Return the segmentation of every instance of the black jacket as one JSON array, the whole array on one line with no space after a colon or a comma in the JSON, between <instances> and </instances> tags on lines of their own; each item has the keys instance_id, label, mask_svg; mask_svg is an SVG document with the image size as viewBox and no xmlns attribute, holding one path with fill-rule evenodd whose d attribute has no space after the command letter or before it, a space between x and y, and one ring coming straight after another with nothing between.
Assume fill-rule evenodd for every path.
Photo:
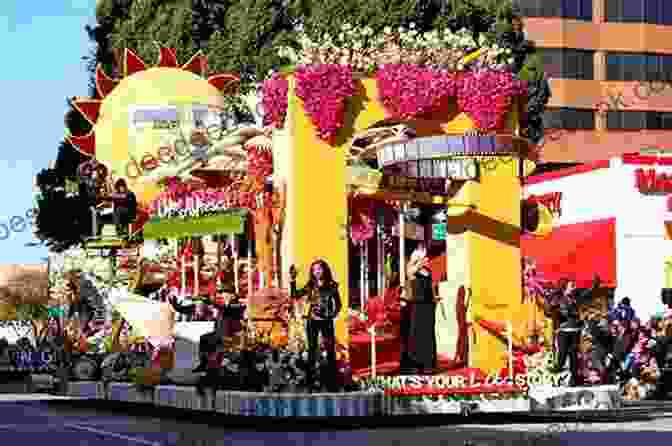
<instances>
[{"instance_id":1,"label":"black jacket","mask_svg":"<svg viewBox=\"0 0 672 446\"><path fill-rule=\"evenodd\" d=\"M579 289L574 289L569 299L562 303L559 307L560 318L559 319L560 324L559 329L578 329L582 327L582 321L580 321L578 309L578 305L588 302L592 299L592 295L596 288L595 286L594 288L581 290Z\"/></svg>"},{"instance_id":2,"label":"black jacket","mask_svg":"<svg viewBox=\"0 0 672 446\"><path fill-rule=\"evenodd\" d=\"M560 323L559 328L562 330L577 330L577 331L581 328L581 324L579 320L579 317L577 305L575 302L567 302L560 304L560 310L559 308L560 317L559 319Z\"/></svg>"},{"instance_id":3,"label":"black jacket","mask_svg":"<svg viewBox=\"0 0 672 446\"><path fill-rule=\"evenodd\" d=\"M654 348L655 357L658 364L659 368L663 369L672 368L672 337L665 336L661 336L656 338L656 344Z\"/></svg>"},{"instance_id":4,"label":"black jacket","mask_svg":"<svg viewBox=\"0 0 672 446\"><path fill-rule=\"evenodd\" d=\"M341 311L342 305L337 283L332 286L324 287L319 289L319 302L309 302L314 309L314 312L322 319L335 319ZM291 296L297 299L311 294L311 290L307 287L301 289L297 289L295 281L291 281ZM313 314L313 310L311 307L311 315Z\"/></svg>"}]
</instances>

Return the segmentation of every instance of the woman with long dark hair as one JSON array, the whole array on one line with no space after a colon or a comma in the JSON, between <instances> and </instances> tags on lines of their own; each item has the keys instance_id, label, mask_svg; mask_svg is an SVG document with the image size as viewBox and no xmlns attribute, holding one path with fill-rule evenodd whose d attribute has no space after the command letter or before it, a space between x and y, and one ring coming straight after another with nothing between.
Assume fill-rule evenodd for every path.
<instances>
[{"instance_id":1,"label":"woman with long dark hair","mask_svg":"<svg viewBox=\"0 0 672 446\"><path fill-rule=\"evenodd\" d=\"M296 282L297 271L293 265L290 269L290 279L291 297L297 299L306 296L307 300L306 310L303 316L307 319L306 328L309 352L308 382L314 385L314 368L319 356L319 336L321 335L327 350L327 376L321 378L331 392L336 390L336 370L335 331L334 320L341 311L342 305L338 288L338 284L334 280L329 265L323 260L317 260L310 265L308 283L301 289L297 289Z\"/></svg>"}]
</instances>

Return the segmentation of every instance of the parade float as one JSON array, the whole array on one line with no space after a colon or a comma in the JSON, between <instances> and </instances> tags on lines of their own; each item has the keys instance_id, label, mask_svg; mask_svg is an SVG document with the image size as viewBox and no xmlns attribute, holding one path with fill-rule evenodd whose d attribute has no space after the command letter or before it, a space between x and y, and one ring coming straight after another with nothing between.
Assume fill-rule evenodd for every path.
<instances>
[{"instance_id":1,"label":"parade float","mask_svg":"<svg viewBox=\"0 0 672 446\"><path fill-rule=\"evenodd\" d=\"M117 287L110 300L149 348L155 360L124 375L127 382L72 382L70 393L75 395L215 410L234 415L308 416L549 410L561 407L553 398L587 391L563 388L563 376L549 372L552 356L542 296L524 277L519 246L522 229L541 237L551 229L544 218L527 228L521 221L521 180L534 168L535 152L519 131L525 119L525 84L510 71L510 54L482 36L477 42L467 31L421 34L412 29L379 34L345 25L343 36L318 42L301 35L301 50L283 49L296 66L273 75L262 85L260 102L236 92L236 75L215 75L205 79L207 63L201 54L179 67L172 49L161 48L158 67L150 67L129 49L124 51L122 79L110 79L99 69L96 80L101 100L76 99L73 105L95 124L91 134L69 140L108 172L107 183L123 178L138 198L138 216L127 239L92 237L83 250L93 254L109 249L114 269L131 274L127 284ZM326 259L339 283L343 308L335 321L339 393L308 392L303 302L289 299L287 276L292 264L299 272L298 282L305 283L307 268L317 259ZM441 301L437 306L436 329L438 365L433 376L399 376L399 295L405 284L407 251L420 241L436 246L431 275ZM208 356L205 377L188 372L199 362L193 346L208 332L220 337L221 345ZM613 390L590 392L591 408L614 407ZM233 320L237 328L226 335L212 327L219 317ZM179 365L179 338L192 346L185 365ZM246 106L253 120L241 121L239 111ZM234 302L238 316L222 316ZM262 107L263 123L253 116ZM158 320L141 327L151 314ZM117 329L110 342L121 337Z\"/></svg>"}]
</instances>

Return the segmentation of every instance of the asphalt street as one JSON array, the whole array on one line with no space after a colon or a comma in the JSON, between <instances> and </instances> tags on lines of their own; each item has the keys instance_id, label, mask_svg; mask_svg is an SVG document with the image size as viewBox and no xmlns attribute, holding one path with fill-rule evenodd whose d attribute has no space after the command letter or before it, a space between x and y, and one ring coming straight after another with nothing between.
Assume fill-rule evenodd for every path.
<instances>
[{"instance_id":1,"label":"asphalt street","mask_svg":"<svg viewBox=\"0 0 672 446\"><path fill-rule=\"evenodd\" d=\"M354 425L355 420L339 420L299 423L287 420L241 420L224 416L164 410L152 407L108 406L98 403L61 400L52 397L21 395L0 395L0 445L40 446L73 445L81 446L142 445L169 446L215 446L224 445L247 446L267 445L278 446L316 445L325 446L370 446L374 445L405 446L457 445L462 446L527 445L547 445L596 446L597 442L612 446L660 443L672 439L672 413L659 412L654 415L632 421L610 422L544 421L498 417L475 417L471 419L444 417L391 418L367 421L366 425Z\"/></svg>"}]
</instances>

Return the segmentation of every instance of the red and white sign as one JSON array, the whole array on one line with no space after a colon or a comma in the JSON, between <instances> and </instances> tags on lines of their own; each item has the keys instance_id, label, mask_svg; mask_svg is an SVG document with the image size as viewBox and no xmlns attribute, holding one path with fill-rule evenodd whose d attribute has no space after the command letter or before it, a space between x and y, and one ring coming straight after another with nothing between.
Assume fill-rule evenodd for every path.
<instances>
[{"instance_id":1,"label":"red and white sign","mask_svg":"<svg viewBox=\"0 0 672 446\"><path fill-rule=\"evenodd\" d=\"M635 187L642 193L672 193L672 174L666 173L662 173L650 168L648 169L639 168L635 170Z\"/></svg>"},{"instance_id":2,"label":"red and white sign","mask_svg":"<svg viewBox=\"0 0 672 446\"><path fill-rule=\"evenodd\" d=\"M560 217L562 214L562 192L553 192L540 195L532 195L527 199L531 202L540 204L548 208L555 217Z\"/></svg>"},{"instance_id":3,"label":"red and white sign","mask_svg":"<svg viewBox=\"0 0 672 446\"><path fill-rule=\"evenodd\" d=\"M665 222L672 221L672 157L667 157L637 154L630 154L612 160L544 174L526 182L523 193L530 198L537 197L538 201L553 210L558 201L557 191L561 191L562 213L554 221L553 233L545 239L521 238L521 253L536 258L539 271L548 277L573 276L589 287L593 273L598 273L604 282L615 287L615 300L630 296L640 318L656 314L660 305L660 289L666 286L664 265L666 259L672 255L672 242L667 234Z\"/></svg>"}]
</instances>

